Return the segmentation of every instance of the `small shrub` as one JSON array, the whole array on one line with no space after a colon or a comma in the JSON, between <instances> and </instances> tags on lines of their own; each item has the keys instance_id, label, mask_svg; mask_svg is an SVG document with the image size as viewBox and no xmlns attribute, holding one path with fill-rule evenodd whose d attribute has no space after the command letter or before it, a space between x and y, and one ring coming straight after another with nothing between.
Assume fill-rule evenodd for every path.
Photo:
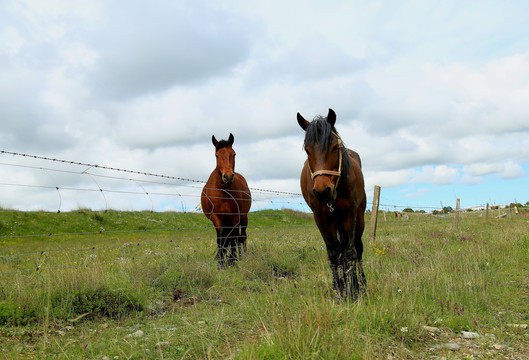
<instances>
[{"instance_id":1,"label":"small shrub","mask_svg":"<svg viewBox=\"0 0 529 360\"><path fill-rule=\"evenodd\" d=\"M101 225L105 224L104 223L104 216L101 215L97 213L94 213L92 217L95 221Z\"/></svg>"},{"instance_id":2,"label":"small shrub","mask_svg":"<svg viewBox=\"0 0 529 360\"><path fill-rule=\"evenodd\" d=\"M34 310L26 309L12 302L8 301L0 301L0 325L26 325L33 322L37 320Z\"/></svg>"},{"instance_id":3,"label":"small shrub","mask_svg":"<svg viewBox=\"0 0 529 360\"><path fill-rule=\"evenodd\" d=\"M93 318L99 316L114 318L118 318L136 311L143 311L143 306L135 294L131 292L122 290L111 290L107 288L102 287L94 289L86 289L76 290L66 295L66 304L63 304L64 297L60 296L56 296L54 300L57 315L61 314L60 308L65 305L69 309L68 316L75 317L86 314Z\"/></svg>"}]
</instances>

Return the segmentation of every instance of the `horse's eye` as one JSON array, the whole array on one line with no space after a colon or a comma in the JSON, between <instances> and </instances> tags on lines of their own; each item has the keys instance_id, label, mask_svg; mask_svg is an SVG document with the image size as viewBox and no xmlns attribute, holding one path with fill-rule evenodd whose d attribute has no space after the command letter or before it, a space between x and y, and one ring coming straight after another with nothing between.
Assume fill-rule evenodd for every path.
<instances>
[{"instance_id":1,"label":"horse's eye","mask_svg":"<svg viewBox=\"0 0 529 360\"><path fill-rule=\"evenodd\" d=\"M339 146L338 145L334 145L332 149L333 152L337 152L339 150Z\"/></svg>"}]
</instances>

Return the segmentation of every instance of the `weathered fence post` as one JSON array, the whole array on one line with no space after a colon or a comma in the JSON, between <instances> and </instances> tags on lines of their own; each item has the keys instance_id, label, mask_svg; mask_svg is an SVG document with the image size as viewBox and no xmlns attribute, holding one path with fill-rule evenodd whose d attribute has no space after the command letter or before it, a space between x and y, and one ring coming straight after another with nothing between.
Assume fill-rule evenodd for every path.
<instances>
[{"instance_id":1,"label":"weathered fence post","mask_svg":"<svg viewBox=\"0 0 529 360\"><path fill-rule=\"evenodd\" d=\"M487 203L486 206L486 212L485 221L488 221L489 213L489 203Z\"/></svg>"},{"instance_id":2,"label":"weathered fence post","mask_svg":"<svg viewBox=\"0 0 529 360\"><path fill-rule=\"evenodd\" d=\"M458 229L459 219L460 204L460 200L458 197L456 200L456 205L455 222L455 227L456 231Z\"/></svg>"},{"instance_id":3,"label":"weathered fence post","mask_svg":"<svg viewBox=\"0 0 529 360\"><path fill-rule=\"evenodd\" d=\"M380 192L380 186L376 185L375 185L374 189L373 202L371 218L370 233L370 237L372 242L374 242L376 234L377 218L379 206Z\"/></svg>"}]
</instances>

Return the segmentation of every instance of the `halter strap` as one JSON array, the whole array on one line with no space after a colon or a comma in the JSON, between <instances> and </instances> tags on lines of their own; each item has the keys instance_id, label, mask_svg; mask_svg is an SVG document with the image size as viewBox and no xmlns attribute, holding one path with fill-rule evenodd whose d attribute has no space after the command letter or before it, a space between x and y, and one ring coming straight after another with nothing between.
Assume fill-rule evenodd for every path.
<instances>
[{"instance_id":1,"label":"halter strap","mask_svg":"<svg viewBox=\"0 0 529 360\"><path fill-rule=\"evenodd\" d=\"M337 133L333 132L332 131L332 135L336 136L338 140L339 150L339 164L338 169L337 171L331 170L320 170L313 172L308 164L308 168L310 172L312 181L314 181L315 177L319 176L320 175L326 175L337 176L338 178L335 185L336 189L341 176L342 165L343 149L343 144L341 139Z\"/></svg>"}]
</instances>

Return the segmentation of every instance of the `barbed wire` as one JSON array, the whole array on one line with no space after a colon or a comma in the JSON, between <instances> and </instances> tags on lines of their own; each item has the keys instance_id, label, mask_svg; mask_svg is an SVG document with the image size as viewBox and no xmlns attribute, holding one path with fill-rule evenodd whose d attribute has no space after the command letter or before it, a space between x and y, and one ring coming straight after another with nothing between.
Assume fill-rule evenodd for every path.
<instances>
[{"instance_id":1,"label":"barbed wire","mask_svg":"<svg viewBox=\"0 0 529 360\"><path fill-rule=\"evenodd\" d=\"M405 208L424 210L430 210L443 209L439 206L424 206L408 205L410 204L405 205L391 204L387 204L379 203L379 207L393 208L396 209L407 209ZM392 210L387 210L390 211Z\"/></svg>"},{"instance_id":2,"label":"barbed wire","mask_svg":"<svg viewBox=\"0 0 529 360\"><path fill-rule=\"evenodd\" d=\"M0 185L27 187L62 190L91 191L109 192L120 193L119 190L102 189L93 178L95 177L111 179L123 181L135 181L140 188L140 183L147 183L159 185L167 185L195 189L203 189L196 185L186 185L186 183L197 184L205 184L206 181L187 178L156 173L132 170L117 167L105 166L83 162L36 155L18 152L4 150L0 150L0 154L10 155L20 157L70 165L82 166L86 168L79 171L75 171L36 166L15 164L0 162L0 165L17 167L81 175L88 175L97 185L99 189L86 189L40 185L7 183L3 182ZM158 181L143 179L135 179L94 173L89 171L91 169L99 169L164 179L183 182L180 184L173 184L163 181ZM300 193L250 187L251 191L270 195L292 197L301 197ZM386 203L380 205L380 207L392 208L396 209L400 208L404 209L407 208L429 210L443 209L441 206L419 206L406 204ZM189 197L194 195L163 193L154 193L145 191L141 193L132 191L121 191L124 194L137 194L163 196L184 196ZM294 204L304 206L304 202L291 202ZM253 200L256 201L264 201L262 200ZM271 202L271 200L266 201Z\"/></svg>"},{"instance_id":3,"label":"barbed wire","mask_svg":"<svg viewBox=\"0 0 529 360\"><path fill-rule=\"evenodd\" d=\"M105 192L110 193L153 196L174 196L182 198L187 197L187 198L194 197L197 195L163 192L149 192L142 187L142 183L146 184L176 186L183 188L202 190L201 186L189 184L205 184L205 181L148 172L139 171L82 162L9 151L1 150L0 154L4 154L26 158L34 159L71 165L83 166L84 169L77 171L27 165L13 164L0 162L0 165L11 166L46 171L89 176L96 185L98 189L51 186L26 184L20 184L1 182L0 185L38 188L75 191L100 192L104 195ZM101 187L94 178L99 178L116 180L121 181L134 181L143 191L121 190L109 189ZM149 179L142 179L94 173L89 169L100 169L124 173L151 177L183 182L179 184L170 183L166 181L161 181ZM250 187L252 193L257 192L268 195L294 197L301 197L300 193L281 191ZM405 204L396 204L380 203L379 207L399 209L411 208L422 210L435 210L441 208L436 206L412 206ZM304 203L301 201L285 201L284 204L298 205L304 208ZM270 199L264 200L252 199L252 202L266 201L270 203L274 201ZM153 206L153 202L151 198L151 206ZM373 204L368 201L368 205Z\"/></svg>"},{"instance_id":4,"label":"barbed wire","mask_svg":"<svg viewBox=\"0 0 529 360\"><path fill-rule=\"evenodd\" d=\"M146 172L125 169L121 168L105 166L100 165L68 160L61 159L42 156L23 153L8 151L4 150L0 150L0 154L4 154L41 160L88 167L87 169L81 172L70 172L78 174L88 173L88 170L92 168L101 169L125 173L161 178L180 181L205 184L207 181L186 178L168 175ZM293 196L302 196L298 193L257 188L250 188L250 190L267 193L279 194ZM45 168L34 167L23 165L17 165L23 167L44 169ZM65 172L66 171L55 169L46 169L49 170ZM5 165L11 165L10 163Z\"/></svg>"},{"instance_id":5,"label":"barbed wire","mask_svg":"<svg viewBox=\"0 0 529 360\"><path fill-rule=\"evenodd\" d=\"M5 154L48 161L73 165L83 166L87 167L86 171L91 168L96 168L114 171L135 174L147 176L165 178L175 180L190 182L200 183L204 183L204 181L182 178L178 177L159 174L137 171L124 169L113 167L106 166L102 166L95 164L86 163L75 161L61 159L42 156L28 154L16 152L1 150L0 154Z\"/></svg>"}]
</instances>

